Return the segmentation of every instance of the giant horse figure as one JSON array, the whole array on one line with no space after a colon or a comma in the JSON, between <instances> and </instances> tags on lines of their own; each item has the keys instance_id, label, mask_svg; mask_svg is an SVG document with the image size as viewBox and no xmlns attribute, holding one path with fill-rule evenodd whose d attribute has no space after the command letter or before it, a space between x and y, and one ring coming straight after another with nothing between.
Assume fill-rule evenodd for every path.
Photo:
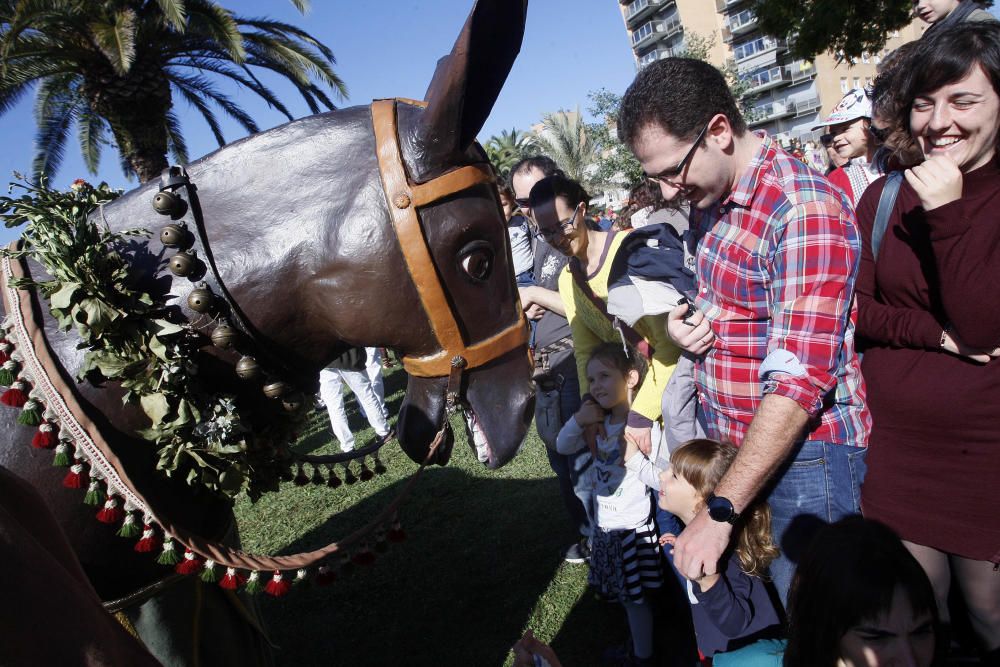
<instances>
[{"instance_id":1,"label":"giant horse figure","mask_svg":"<svg viewBox=\"0 0 1000 667\"><path fill-rule=\"evenodd\" d=\"M451 441L437 444L449 403L458 402L474 414L486 438L487 466L499 467L516 455L531 420L533 399L523 317L517 300L503 218L485 154L475 141L506 79L522 39L527 0L478 0L450 55L440 61L424 102L388 100L304 118L229 145L185 167L201 238L199 247L207 276L215 281L264 355L279 360L291 382L310 387L321 369L350 345L389 346L402 355L410 375L397 430L402 448L417 462L447 463ZM81 492L61 487L62 471L52 468L50 453L27 446L33 431L16 423L14 410L0 410L0 425L6 435L0 447L0 465L32 484L52 509L93 586L103 600L137 600L122 610L153 653L166 664L255 664L267 657L232 654L255 643L251 626L237 619L228 629L191 627L195 596L202 619L216 614L242 620L243 612L192 577L155 597L166 570L94 518L94 510L81 503ZM83 356L74 333L61 331L35 293L7 289L36 323L35 350L50 356L52 381L76 404L80 421L107 442L135 489L158 514L204 540L235 539L230 503L155 473L156 453L135 432L149 424L142 411L122 404L122 390L73 381ZM201 318L187 307L194 282L163 270L172 253L155 241L131 251L135 273L197 328ZM100 214L112 230L158 227L168 221L149 206L163 185L151 181L106 206ZM231 375L233 360L210 347L204 353L221 378ZM36 278L45 276L42 267L28 260L21 270ZM30 506L16 509L30 517Z\"/></svg>"}]
</instances>

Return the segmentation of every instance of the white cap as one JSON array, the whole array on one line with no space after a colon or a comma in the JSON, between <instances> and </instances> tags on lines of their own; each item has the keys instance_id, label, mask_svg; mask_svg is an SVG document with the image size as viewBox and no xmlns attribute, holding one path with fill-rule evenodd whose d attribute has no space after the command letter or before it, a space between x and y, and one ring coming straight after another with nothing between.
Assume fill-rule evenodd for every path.
<instances>
[{"instance_id":1,"label":"white cap","mask_svg":"<svg viewBox=\"0 0 1000 667\"><path fill-rule=\"evenodd\" d=\"M836 106L826 120L811 129L815 130L827 126L840 124L862 118L872 118L872 103L866 91L860 87L849 91Z\"/></svg>"}]
</instances>

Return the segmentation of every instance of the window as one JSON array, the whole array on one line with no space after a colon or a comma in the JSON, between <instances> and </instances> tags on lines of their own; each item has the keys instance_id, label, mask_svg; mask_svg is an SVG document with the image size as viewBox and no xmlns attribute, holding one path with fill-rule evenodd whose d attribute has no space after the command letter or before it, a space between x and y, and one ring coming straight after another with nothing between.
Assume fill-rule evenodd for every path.
<instances>
[{"instance_id":1,"label":"window","mask_svg":"<svg viewBox=\"0 0 1000 667\"><path fill-rule=\"evenodd\" d=\"M861 58L863 63L866 64L870 64L870 56L869 52L863 50Z\"/></svg>"},{"instance_id":2,"label":"window","mask_svg":"<svg viewBox=\"0 0 1000 667\"><path fill-rule=\"evenodd\" d=\"M840 77L840 84L841 92L845 94L849 91L847 79L846 77Z\"/></svg>"},{"instance_id":3,"label":"window","mask_svg":"<svg viewBox=\"0 0 1000 667\"><path fill-rule=\"evenodd\" d=\"M853 88L856 89L860 88L860 78L858 77L854 77L853 80Z\"/></svg>"},{"instance_id":4,"label":"window","mask_svg":"<svg viewBox=\"0 0 1000 667\"><path fill-rule=\"evenodd\" d=\"M865 88L866 90L870 90L872 85L872 81L870 77L865 77L864 84L865 82Z\"/></svg>"}]
</instances>

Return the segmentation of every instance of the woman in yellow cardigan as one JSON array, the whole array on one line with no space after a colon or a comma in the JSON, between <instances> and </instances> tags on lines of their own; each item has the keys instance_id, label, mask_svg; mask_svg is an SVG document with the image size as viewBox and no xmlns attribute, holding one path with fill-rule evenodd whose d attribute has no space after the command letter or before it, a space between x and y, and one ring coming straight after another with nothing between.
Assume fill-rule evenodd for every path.
<instances>
[{"instance_id":1,"label":"woman in yellow cardigan","mask_svg":"<svg viewBox=\"0 0 1000 667\"><path fill-rule=\"evenodd\" d=\"M586 379L586 363L594 347L603 342L618 342L623 340L623 334L594 302L574 276L573 266L596 298L606 305L608 297L608 280L611 264L629 231L607 232L590 227L585 217L589 197L579 183L558 175L542 179L530 191L530 205L540 238L572 259L559 278L559 290L571 328L582 396L588 392L589 385ZM680 352L665 333L665 316L643 316L634 326L635 331L652 351L648 371L634 398L625 431L626 440L634 441L641 451L648 455L651 450L651 427L661 416L661 399Z\"/></svg>"}]
</instances>

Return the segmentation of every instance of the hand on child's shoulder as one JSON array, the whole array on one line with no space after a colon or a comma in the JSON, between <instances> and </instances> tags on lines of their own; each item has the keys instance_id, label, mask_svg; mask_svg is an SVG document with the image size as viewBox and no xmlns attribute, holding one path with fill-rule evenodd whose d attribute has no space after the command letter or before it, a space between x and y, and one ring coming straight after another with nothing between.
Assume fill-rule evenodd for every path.
<instances>
[{"instance_id":1,"label":"hand on child's shoulder","mask_svg":"<svg viewBox=\"0 0 1000 667\"><path fill-rule=\"evenodd\" d=\"M669 533L665 533L659 537L659 544L662 546L671 545L675 544L677 537L676 535Z\"/></svg>"}]
</instances>

